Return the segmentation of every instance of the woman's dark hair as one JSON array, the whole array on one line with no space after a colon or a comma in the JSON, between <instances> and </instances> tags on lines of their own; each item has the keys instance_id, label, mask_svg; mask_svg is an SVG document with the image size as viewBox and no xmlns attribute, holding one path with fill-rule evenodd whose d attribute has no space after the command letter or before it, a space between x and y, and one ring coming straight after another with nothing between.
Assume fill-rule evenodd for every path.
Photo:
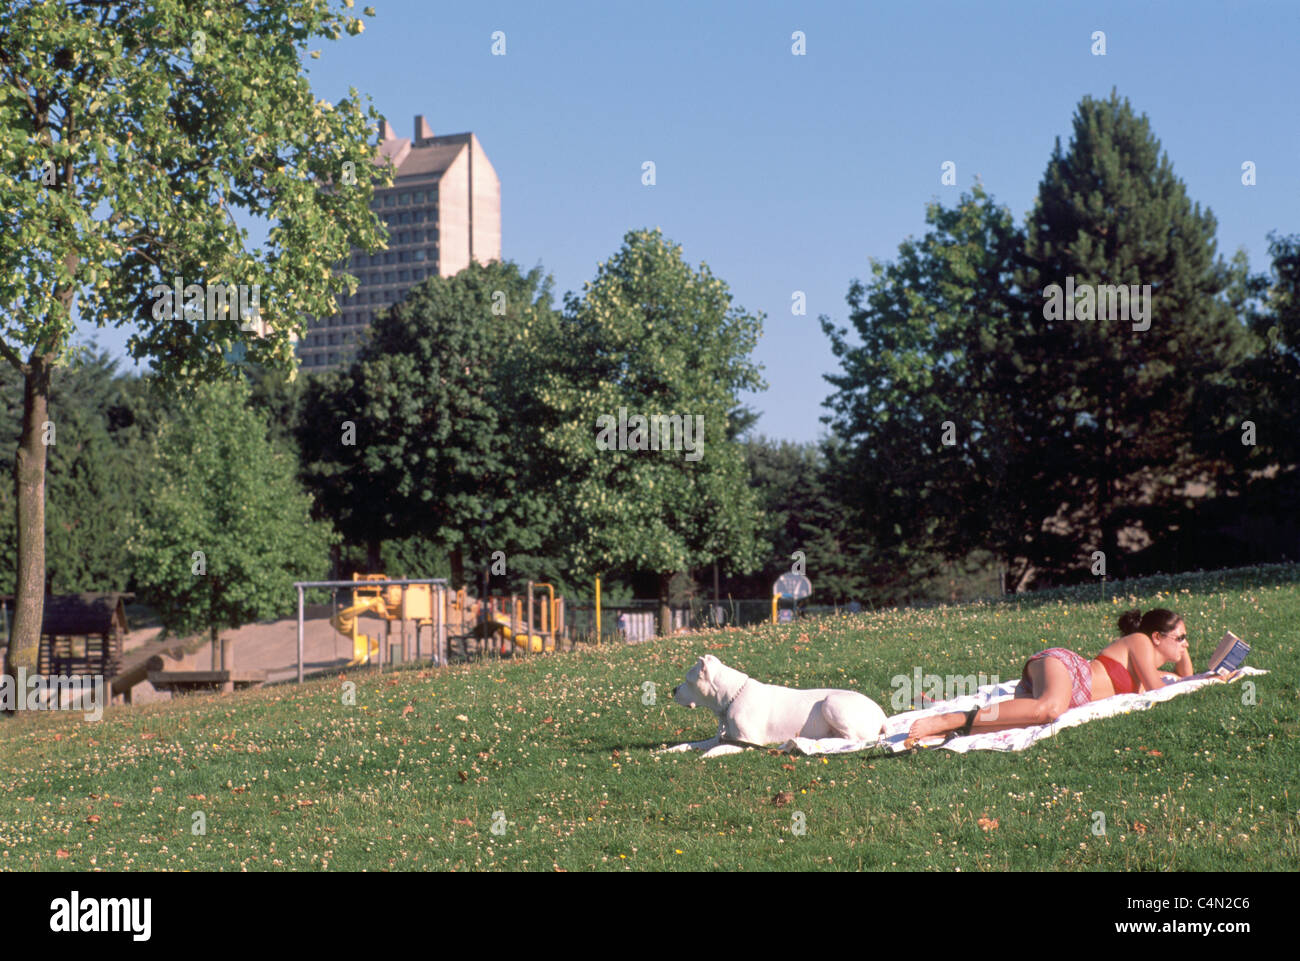
<instances>
[{"instance_id":1,"label":"woman's dark hair","mask_svg":"<svg viewBox=\"0 0 1300 961\"><path fill-rule=\"evenodd\" d=\"M1121 635L1126 635L1139 632L1151 636L1156 632L1170 633L1177 623L1184 619L1169 609L1158 608L1147 611L1144 615L1138 608L1128 611L1121 615L1118 621L1118 625Z\"/></svg>"}]
</instances>

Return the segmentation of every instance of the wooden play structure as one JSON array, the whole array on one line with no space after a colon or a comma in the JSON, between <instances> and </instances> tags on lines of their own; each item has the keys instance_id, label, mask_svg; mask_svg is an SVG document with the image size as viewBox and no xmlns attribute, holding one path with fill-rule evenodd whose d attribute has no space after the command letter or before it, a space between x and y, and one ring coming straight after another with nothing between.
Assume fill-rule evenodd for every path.
<instances>
[{"instance_id":1,"label":"wooden play structure","mask_svg":"<svg viewBox=\"0 0 1300 961\"><path fill-rule=\"evenodd\" d=\"M453 591L444 579L393 578L377 573L354 573L351 580L294 582L298 597L297 679L300 684L305 678L304 642L307 592L324 589L334 594L345 588L350 593L349 604L334 609L329 621L333 629L353 642L349 666L376 665L382 672L386 665L424 658L422 630L429 627L431 663L445 667L454 651L464 657L491 655L499 657L552 652L571 642L566 625L565 600L549 583L527 582L525 594L476 599L463 590ZM372 634L362 631L362 617L378 618L384 631ZM408 644L408 624L414 628L414 650ZM395 643L393 623L399 624Z\"/></svg>"},{"instance_id":2,"label":"wooden play structure","mask_svg":"<svg viewBox=\"0 0 1300 961\"><path fill-rule=\"evenodd\" d=\"M64 676L76 674L101 675L107 679L119 674L122 666L124 643L128 630L124 607L125 595L114 592L46 596L45 600L37 668L39 673L49 676Z\"/></svg>"},{"instance_id":3,"label":"wooden play structure","mask_svg":"<svg viewBox=\"0 0 1300 961\"><path fill-rule=\"evenodd\" d=\"M47 595L44 603L37 672L50 677L81 675L103 676L111 697L119 697L131 704L133 687L149 678L151 667L161 671L163 665L162 653L178 657L183 651L183 642L149 644L125 653L124 646L129 629L125 612L125 602L134 598L134 594L118 592ZM11 595L3 599L6 625Z\"/></svg>"}]
</instances>

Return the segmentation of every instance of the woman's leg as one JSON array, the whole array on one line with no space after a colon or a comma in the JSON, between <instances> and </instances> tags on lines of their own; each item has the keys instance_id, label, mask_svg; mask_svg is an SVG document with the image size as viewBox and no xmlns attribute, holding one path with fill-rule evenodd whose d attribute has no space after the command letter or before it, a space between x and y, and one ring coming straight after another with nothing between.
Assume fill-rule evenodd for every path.
<instances>
[{"instance_id":1,"label":"woman's leg","mask_svg":"<svg viewBox=\"0 0 1300 961\"><path fill-rule=\"evenodd\" d=\"M1051 656L1038 658L1028 665L1028 672L1035 697L1006 700L992 704L980 710L972 725L972 733L984 733L1019 727L1040 725L1054 721L1068 708L1072 693L1072 677L1065 665ZM942 734L960 729L965 723L966 713L950 713L917 719L909 731L909 739Z\"/></svg>"}]
</instances>

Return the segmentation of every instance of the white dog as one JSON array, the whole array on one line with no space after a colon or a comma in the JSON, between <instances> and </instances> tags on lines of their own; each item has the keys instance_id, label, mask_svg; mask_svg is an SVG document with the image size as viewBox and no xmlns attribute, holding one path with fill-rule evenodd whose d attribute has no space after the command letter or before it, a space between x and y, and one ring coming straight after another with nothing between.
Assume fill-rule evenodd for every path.
<instances>
[{"instance_id":1,"label":"white dog","mask_svg":"<svg viewBox=\"0 0 1300 961\"><path fill-rule=\"evenodd\" d=\"M794 689L761 683L722 663L713 655L704 655L686 674L685 683L674 688L673 699L687 708L707 707L719 716L719 733L711 740L683 745L669 750L701 749L709 757L741 751L746 746L780 744L797 737L818 739L832 737L864 741L876 741L885 724L886 717L882 709L868 697L855 691L830 689Z\"/></svg>"}]
</instances>

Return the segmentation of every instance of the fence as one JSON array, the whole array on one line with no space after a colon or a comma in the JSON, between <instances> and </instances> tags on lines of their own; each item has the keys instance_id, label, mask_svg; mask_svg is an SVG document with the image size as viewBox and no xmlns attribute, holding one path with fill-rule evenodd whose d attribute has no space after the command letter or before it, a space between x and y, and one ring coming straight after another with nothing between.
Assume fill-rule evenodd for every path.
<instances>
[{"instance_id":1,"label":"fence","mask_svg":"<svg viewBox=\"0 0 1300 961\"><path fill-rule=\"evenodd\" d=\"M771 599L737 599L727 598L718 603L697 599L687 605L671 605L673 632L714 628L726 626L742 627L768 623L771 618ZM621 602L602 601L600 636L602 640L636 643L657 635L660 602L656 599L634 599ZM594 608L591 601L573 602L570 607L571 628L574 638L595 640L597 634ZM801 606L799 614L804 617L805 609Z\"/></svg>"}]
</instances>

